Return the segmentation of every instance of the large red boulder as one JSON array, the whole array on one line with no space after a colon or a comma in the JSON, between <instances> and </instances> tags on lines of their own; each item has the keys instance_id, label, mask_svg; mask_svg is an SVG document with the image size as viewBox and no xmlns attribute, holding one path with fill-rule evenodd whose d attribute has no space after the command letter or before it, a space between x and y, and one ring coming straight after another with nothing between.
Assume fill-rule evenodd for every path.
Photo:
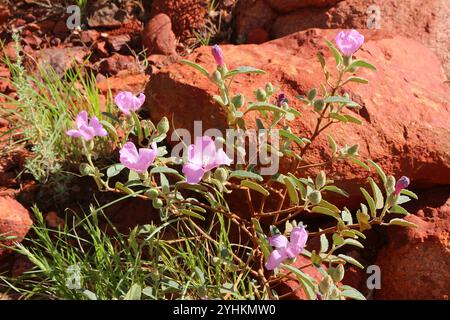
<instances>
[{"instance_id":1,"label":"large red boulder","mask_svg":"<svg viewBox=\"0 0 450 320\"><path fill-rule=\"evenodd\" d=\"M438 56L442 62L446 71L447 77L450 77L450 55L448 39L448 31L450 27L450 7L447 0L374 0L369 3L365 0L321 1L269 0L241 0L236 9L236 39L244 41L248 38L248 33L255 28L264 28L270 35L272 39L280 38L289 34L311 28L353 28L357 29L364 28L376 28L418 40L433 50ZM268 13L268 8L273 12ZM254 7L249 14L248 11ZM320 7L321 2L324 6Z\"/></svg>"},{"instance_id":2,"label":"large red boulder","mask_svg":"<svg viewBox=\"0 0 450 320\"><path fill-rule=\"evenodd\" d=\"M382 248L377 258L376 264L381 268L381 290L376 290L375 299L443 299L448 300L450 295L450 245L449 241L450 223L450 187L434 189L420 195L419 202L408 208L412 214L405 219L416 224L417 228L390 227L387 229L388 235L388 245Z\"/></svg>"},{"instance_id":3,"label":"large red boulder","mask_svg":"<svg viewBox=\"0 0 450 320\"><path fill-rule=\"evenodd\" d=\"M22 241L28 232L32 224L32 222L28 210L13 198L6 196L0 196L0 258L7 250L2 246L11 246L13 243Z\"/></svg>"},{"instance_id":4,"label":"large red boulder","mask_svg":"<svg viewBox=\"0 0 450 320\"><path fill-rule=\"evenodd\" d=\"M399 36L389 36L377 31L365 31L366 43L355 56L369 61L379 68L377 72L362 70L357 74L370 80L368 85L349 85L345 91L364 107L359 112L352 114L363 122L363 126L344 124L336 125L326 130L322 136L312 144L306 163L319 163L329 158L329 148L326 135L331 133L340 145L360 143L360 156L377 161L388 174L410 176L413 187L427 187L431 185L450 184L450 108L447 97L449 93L439 61L433 53L418 42ZM318 88L324 77L316 57L318 50L324 54L330 70L335 62L324 43L325 39L333 39L339 30L314 30L298 33L260 45L223 46L225 59L230 69L242 65L257 67L267 71L265 75L237 76L231 90L244 93L248 100L254 99L253 91L259 87L264 87L267 82L271 82L288 96L291 106L302 111L303 116L293 123L294 132L301 136L309 137L316 122L316 115L293 97L314 87ZM194 120L203 120L203 130L210 128L226 129L225 116L212 98L218 91L210 81L194 69L175 63L152 76L146 90L147 102L152 118L156 121L165 116L172 120L176 128L185 128L192 131ZM330 167L332 177L353 196L360 196L359 187L365 183L368 172L356 165L340 162ZM209 47L202 47L186 58L201 64L211 71L215 68ZM255 123L256 113L248 113L246 120L251 125ZM282 167L287 163L282 160Z\"/></svg>"},{"instance_id":5,"label":"large red boulder","mask_svg":"<svg viewBox=\"0 0 450 320\"><path fill-rule=\"evenodd\" d=\"M176 39L175 35L172 30L172 25L170 17L165 14L161 13L152 18L147 24L144 30L143 35L142 41L144 46L147 50L148 55L154 54L175 55L176 53Z\"/></svg>"}]
</instances>

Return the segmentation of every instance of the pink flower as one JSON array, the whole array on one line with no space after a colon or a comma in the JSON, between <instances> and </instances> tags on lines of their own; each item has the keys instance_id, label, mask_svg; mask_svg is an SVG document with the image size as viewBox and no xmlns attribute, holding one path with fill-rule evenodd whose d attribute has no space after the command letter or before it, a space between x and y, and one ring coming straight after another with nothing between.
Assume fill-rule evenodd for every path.
<instances>
[{"instance_id":1,"label":"pink flower","mask_svg":"<svg viewBox=\"0 0 450 320\"><path fill-rule=\"evenodd\" d=\"M96 135L102 137L107 136L107 131L103 127L99 121L97 117L93 116L89 122L87 111L81 111L76 118L77 129L73 129L66 131L66 135L73 137L81 137L85 140L88 141L92 140Z\"/></svg>"},{"instance_id":2,"label":"pink flower","mask_svg":"<svg viewBox=\"0 0 450 320\"><path fill-rule=\"evenodd\" d=\"M298 226L293 229L290 236L290 241L283 235L277 235L270 237L268 244L276 248L271 253L265 266L267 270L272 270L276 268L284 261L289 258L294 258L302 252L306 243L308 236L306 229L302 226Z\"/></svg>"},{"instance_id":3,"label":"pink flower","mask_svg":"<svg viewBox=\"0 0 450 320\"><path fill-rule=\"evenodd\" d=\"M114 100L116 104L122 112L126 115L130 115L130 111L132 111L136 112L143 104L146 98L144 94L142 93L137 97L130 92L126 91L125 91L118 93Z\"/></svg>"},{"instance_id":4,"label":"pink flower","mask_svg":"<svg viewBox=\"0 0 450 320\"><path fill-rule=\"evenodd\" d=\"M347 30L339 32L335 40L338 47L344 56L351 56L361 47L364 42L364 36L357 31L353 29L351 30Z\"/></svg>"},{"instance_id":5,"label":"pink flower","mask_svg":"<svg viewBox=\"0 0 450 320\"><path fill-rule=\"evenodd\" d=\"M222 50L219 45L216 45L212 46L212 54L217 64L217 65L222 66L224 65L224 59Z\"/></svg>"},{"instance_id":6,"label":"pink flower","mask_svg":"<svg viewBox=\"0 0 450 320\"><path fill-rule=\"evenodd\" d=\"M397 182L395 186L395 190L394 193L395 195L399 195L401 191L409 186L410 182L409 178L405 176L402 176Z\"/></svg>"},{"instance_id":7,"label":"pink flower","mask_svg":"<svg viewBox=\"0 0 450 320\"><path fill-rule=\"evenodd\" d=\"M187 182L191 184L199 183L205 173L221 165L230 165L232 160L228 157L222 148L217 150L213 140L208 136L204 136L202 137L196 137L195 144L191 144L188 148L188 161L184 165L182 170L186 177Z\"/></svg>"},{"instance_id":8,"label":"pink flower","mask_svg":"<svg viewBox=\"0 0 450 320\"><path fill-rule=\"evenodd\" d=\"M139 152L133 142L127 142L120 151L120 162L126 167L139 173L144 173L154 161L157 155L157 146L155 142L151 145L152 149L144 148L140 148Z\"/></svg>"}]
</instances>

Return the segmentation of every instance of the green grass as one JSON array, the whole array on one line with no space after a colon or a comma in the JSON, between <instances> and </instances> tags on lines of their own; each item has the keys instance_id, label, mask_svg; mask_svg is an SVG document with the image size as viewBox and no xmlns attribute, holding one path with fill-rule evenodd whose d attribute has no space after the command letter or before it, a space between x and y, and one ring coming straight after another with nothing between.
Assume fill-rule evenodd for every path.
<instances>
[{"instance_id":1,"label":"green grass","mask_svg":"<svg viewBox=\"0 0 450 320\"><path fill-rule=\"evenodd\" d=\"M25 142L31 148L32 154L25 165L27 172L31 173L36 180L46 184L51 176L57 174L61 175L70 163L76 162L81 156L79 148L71 142L69 137L65 136L65 131L72 127L74 118L79 111L85 109L91 114L101 118L101 98L93 75L86 74L82 66L76 66L62 76L56 73L54 69L48 66L39 69L37 75L29 73L23 65L23 55L18 44L19 39L15 36L16 43L17 61L13 62L6 57L4 61L11 72L11 81L17 93L17 99L13 99L8 96L3 95L6 100L5 104L13 106L13 108L5 108L0 104L0 116L9 119L13 119L13 127L7 135L3 135L3 139L8 139L11 145ZM106 112L112 112L112 100L109 94L106 103ZM101 150L109 151L106 143Z\"/></svg>"},{"instance_id":2,"label":"green grass","mask_svg":"<svg viewBox=\"0 0 450 320\"><path fill-rule=\"evenodd\" d=\"M248 274L232 262L229 256L232 248L228 238L228 228L223 218L216 216L204 232L212 233L212 227L216 225L219 234L215 243L200 236L192 226L192 221L177 218L158 225L144 225L133 229L129 235L120 234L109 221L103 212L106 206L95 209L92 206L89 213L80 217L73 214L73 221L66 221L65 226L57 230L47 228L41 212L34 206L35 223L33 227L34 236L29 238L26 244L19 244L11 249L28 258L34 265L33 269L14 279L4 276L0 277L0 291L18 294L20 299L206 299L226 298L233 299L252 299L258 288ZM68 287L67 283L75 283L69 270L75 266L80 270L81 288ZM166 232L175 231L178 236L176 240L165 240ZM106 232L105 225L109 226L110 231Z\"/></svg>"}]
</instances>

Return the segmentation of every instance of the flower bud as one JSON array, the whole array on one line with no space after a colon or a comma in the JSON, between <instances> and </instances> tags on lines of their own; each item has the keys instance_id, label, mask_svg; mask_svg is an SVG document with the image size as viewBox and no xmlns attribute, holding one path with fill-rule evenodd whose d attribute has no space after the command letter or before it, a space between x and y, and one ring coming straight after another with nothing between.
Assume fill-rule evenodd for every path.
<instances>
[{"instance_id":1,"label":"flower bud","mask_svg":"<svg viewBox=\"0 0 450 320\"><path fill-rule=\"evenodd\" d=\"M324 171L320 171L316 177L315 184L316 184L316 188L320 189L321 188L326 185L326 175Z\"/></svg>"},{"instance_id":2,"label":"flower bud","mask_svg":"<svg viewBox=\"0 0 450 320\"><path fill-rule=\"evenodd\" d=\"M169 122L167 118L168 117L163 117L159 122L157 126L157 129L158 133L163 134L168 132L170 128Z\"/></svg>"},{"instance_id":3,"label":"flower bud","mask_svg":"<svg viewBox=\"0 0 450 320\"><path fill-rule=\"evenodd\" d=\"M314 108L317 112L321 112L324 108L325 106L325 102L321 99L314 101Z\"/></svg>"},{"instance_id":4,"label":"flower bud","mask_svg":"<svg viewBox=\"0 0 450 320\"><path fill-rule=\"evenodd\" d=\"M265 101L267 97L266 93L262 88L258 88L255 94L257 99L259 102L263 102Z\"/></svg>"},{"instance_id":5,"label":"flower bud","mask_svg":"<svg viewBox=\"0 0 450 320\"><path fill-rule=\"evenodd\" d=\"M314 89L309 90L307 94L307 96L308 100L312 101L316 96L317 92L317 90L313 88Z\"/></svg>"},{"instance_id":6,"label":"flower bud","mask_svg":"<svg viewBox=\"0 0 450 320\"><path fill-rule=\"evenodd\" d=\"M267 94L268 95L272 95L274 93L274 89L272 83L267 83L265 89L265 90Z\"/></svg>"},{"instance_id":7,"label":"flower bud","mask_svg":"<svg viewBox=\"0 0 450 320\"><path fill-rule=\"evenodd\" d=\"M151 188L153 189L147 190L145 194L148 198L152 200L158 197L159 193L159 191L155 188Z\"/></svg>"},{"instance_id":8,"label":"flower bud","mask_svg":"<svg viewBox=\"0 0 450 320\"><path fill-rule=\"evenodd\" d=\"M222 81L222 77L221 73L217 70L216 69L213 73L212 77L214 82L219 83L223 82Z\"/></svg>"},{"instance_id":9,"label":"flower bud","mask_svg":"<svg viewBox=\"0 0 450 320\"><path fill-rule=\"evenodd\" d=\"M233 104L237 109L243 106L245 102L245 97L241 94L240 93L238 94L232 98L232 102Z\"/></svg>"},{"instance_id":10,"label":"flower bud","mask_svg":"<svg viewBox=\"0 0 450 320\"><path fill-rule=\"evenodd\" d=\"M222 50L219 45L215 45L213 46L212 47L212 54L217 65L222 67L224 64L224 59Z\"/></svg>"},{"instance_id":11,"label":"flower bud","mask_svg":"<svg viewBox=\"0 0 450 320\"><path fill-rule=\"evenodd\" d=\"M328 275L326 276L325 276L319 284L319 289L322 294L326 294L329 292L333 285L333 281L331 277Z\"/></svg>"},{"instance_id":12,"label":"flower bud","mask_svg":"<svg viewBox=\"0 0 450 320\"><path fill-rule=\"evenodd\" d=\"M220 181L221 182L226 182L228 178L228 173L226 169L224 168L218 168L214 173L214 178Z\"/></svg>"},{"instance_id":13,"label":"flower bud","mask_svg":"<svg viewBox=\"0 0 450 320\"><path fill-rule=\"evenodd\" d=\"M321 192L316 190L312 192L308 195L308 200L314 205L316 205L320 203L322 199Z\"/></svg>"},{"instance_id":14,"label":"flower bud","mask_svg":"<svg viewBox=\"0 0 450 320\"><path fill-rule=\"evenodd\" d=\"M404 176L400 178L395 185L394 195L399 195L402 190L408 187L410 183L410 179L408 177Z\"/></svg>"},{"instance_id":15,"label":"flower bud","mask_svg":"<svg viewBox=\"0 0 450 320\"><path fill-rule=\"evenodd\" d=\"M160 209L163 205L163 201L161 199L157 198L156 198L152 200L152 204L155 209Z\"/></svg>"},{"instance_id":16,"label":"flower bud","mask_svg":"<svg viewBox=\"0 0 450 320\"><path fill-rule=\"evenodd\" d=\"M344 266L341 264L340 264L336 267L336 271L335 276L336 274L335 282L340 282L344 278L345 272Z\"/></svg>"},{"instance_id":17,"label":"flower bud","mask_svg":"<svg viewBox=\"0 0 450 320\"><path fill-rule=\"evenodd\" d=\"M81 175L86 176L93 174L95 172L94 168L92 168L89 164L85 163L81 163L79 167L79 172L80 170Z\"/></svg>"},{"instance_id":18,"label":"flower bud","mask_svg":"<svg viewBox=\"0 0 450 320\"><path fill-rule=\"evenodd\" d=\"M364 36L355 30L347 30L339 32L335 40L338 47L344 56L351 56L361 47L364 42Z\"/></svg>"}]
</instances>

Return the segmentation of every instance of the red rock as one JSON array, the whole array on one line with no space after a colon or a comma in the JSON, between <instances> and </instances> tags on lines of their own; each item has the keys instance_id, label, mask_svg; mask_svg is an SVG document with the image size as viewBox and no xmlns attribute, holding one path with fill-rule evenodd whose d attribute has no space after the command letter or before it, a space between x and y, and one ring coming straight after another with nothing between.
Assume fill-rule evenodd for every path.
<instances>
[{"instance_id":1,"label":"red rock","mask_svg":"<svg viewBox=\"0 0 450 320\"><path fill-rule=\"evenodd\" d=\"M191 37L193 31L205 27L208 12L207 9L208 5L207 1L201 0L155 0L152 2L151 17L154 17L162 13L167 15L172 22L173 31L177 37L184 41Z\"/></svg>"},{"instance_id":2,"label":"red rock","mask_svg":"<svg viewBox=\"0 0 450 320\"><path fill-rule=\"evenodd\" d=\"M1 246L10 246L17 242L21 242L28 232L32 224L32 222L28 210L24 208L21 204L12 198L4 196L0 196L0 256L4 254L7 250ZM5 240L4 237L13 237L15 238Z\"/></svg>"},{"instance_id":3,"label":"red rock","mask_svg":"<svg viewBox=\"0 0 450 320\"><path fill-rule=\"evenodd\" d=\"M80 36L80 41L87 45L91 45L92 44L98 40L100 36L99 32L95 30L89 29L90 30L85 30L81 31Z\"/></svg>"},{"instance_id":4,"label":"red rock","mask_svg":"<svg viewBox=\"0 0 450 320\"><path fill-rule=\"evenodd\" d=\"M126 70L130 72L138 72L139 70L134 56L127 56L115 53L111 57L104 59L100 64L100 71L104 74L114 75L118 73L122 70Z\"/></svg>"},{"instance_id":5,"label":"red rock","mask_svg":"<svg viewBox=\"0 0 450 320\"><path fill-rule=\"evenodd\" d=\"M447 78L450 78L450 52L448 48L448 36L450 8L446 0L415 0L407 1L385 0L375 0L368 4L366 0L346 0L342 1L330 0L248 0L239 2L236 8L236 26L235 31L238 44L245 42L249 32L255 28L263 28L269 32L271 39L282 37L295 32L313 28L353 28L358 29L375 27L368 24L369 16L376 16L373 11L368 13L370 5L380 8L380 26L383 31L405 36L418 40L433 50L439 57L443 63Z\"/></svg>"},{"instance_id":6,"label":"red rock","mask_svg":"<svg viewBox=\"0 0 450 320\"><path fill-rule=\"evenodd\" d=\"M247 42L248 34L253 30L259 28L267 30L270 30L271 26L277 15L275 11L263 0L248 0L244 1L238 1L235 10L235 18L236 22L235 31L238 43L243 43Z\"/></svg>"},{"instance_id":7,"label":"red rock","mask_svg":"<svg viewBox=\"0 0 450 320\"><path fill-rule=\"evenodd\" d=\"M41 38L33 34L32 35L26 36L23 40L24 42L34 49L40 48L39 47L42 42Z\"/></svg>"},{"instance_id":8,"label":"red rock","mask_svg":"<svg viewBox=\"0 0 450 320\"><path fill-rule=\"evenodd\" d=\"M278 12L284 13L288 13L297 10L301 8L310 7L324 7L333 5L340 0L265 0L272 8Z\"/></svg>"},{"instance_id":9,"label":"red rock","mask_svg":"<svg viewBox=\"0 0 450 320\"><path fill-rule=\"evenodd\" d=\"M388 245L380 250L376 263L381 268L381 289L375 292L375 299L439 299L448 300L450 293L450 245L449 241L450 225L450 187L442 187L433 189L419 194L419 201L409 207L409 211L414 214L405 219L416 224L418 228L387 227Z\"/></svg>"},{"instance_id":10,"label":"red rock","mask_svg":"<svg viewBox=\"0 0 450 320\"><path fill-rule=\"evenodd\" d=\"M55 29L56 21L52 20L43 20L45 21L37 22L37 24L42 31L46 33L49 32L53 31L54 27Z\"/></svg>"},{"instance_id":11,"label":"red rock","mask_svg":"<svg viewBox=\"0 0 450 320\"><path fill-rule=\"evenodd\" d=\"M64 226L65 222L61 217L59 217L57 213L52 211L46 214L45 219L46 224L49 228L53 228L58 229L56 228L61 228Z\"/></svg>"},{"instance_id":12,"label":"red rock","mask_svg":"<svg viewBox=\"0 0 450 320\"><path fill-rule=\"evenodd\" d=\"M118 8L116 4L111 2L93 2L89 3L89 7L87 11L88 15L87 21L90 28L112 28L119 27L127 21L127 16L126 12Z\"/></svg>"},{"instance_id":13,"label":"red rock","mask_svg":"<svg viewBox=\"0 0 450 320\"><path fill-rule=\"evenodd\" d=\"M3 24L7 22L11 16L11 13L9 9L6 5L0 5L0 24Z\"/></svg>"},{"instance_id":14,"label":"red rock","mask_svg":"<svg viewBox=\"0 0 450 320\"><path fill-rule=\"evenodd\" d=\"M53 34L58 37L63 38L67 37L70 33L70 31L67 27L66 21L64 19L62 20L58 20L55 25L53 29Z\"/></svg>"},{"instance_id":15,"label":"red rock","mask_svg":"<svg viewBox=\"0 0 450 320\"><path fill-rule=\"evenodd\" d=\"M248 33L247 39L247 43L250 44L260 44L268 41L269 39L269 35L267 31L262 28L255 28Z\"/></svg>"},{"instance_id":16,"label":"red rock","mask_svg":"<svg viewBox=\"0 0 450 320\"><path fill-rule=\"evenodd\" d=\"M289 272L286 274L291 277L284 280L276 287L274 289L278 294L280 296L284 296L283 299L288 300L307 300L307 296L304 291L302 287L297 280L293 280L297 277L293 274ZM319 270L313 266L308 264L312 263L309 259L303 256L298 256L295 262L291 265L297 268L305 267L301 270L310 276L318 282L323 278L323 277ZM310 266L303 267L307 265Z\"/></svg>"},{"instance_id":17,"label":"red rock","mask_svg":"<svg viewBox=\"0 0 450 320\"><path fill-rule=\"evenodd\" d=\"M4 55L13 62L14 62L17 60L17 56L15 48L15 43L13 42L9 42L8 45L7 43L3 49Z\"/></svg>"},{"instance_id":18,"label":"red rock","mask_svg":"<svg viewBox=\"0 0 450 320\"><path fill-rule=\"evenodd\" d=\"M103 94L107 94L110 89L113 95L113 96L120 91L142 92L149 78L148 75L143 74L127 75L123 74L119 74L116 76L112 77L100 82L96 85Z\"/></svg>"},{"instance_id":19,"label":"red rock","mask_svg":"<svg viewBox=\"0 0 450 320\"><path fill-rule=\"evenodd\" d=\"M95 51L96 55L100 57L101 58L105 58L109 56L109 53L107 49L106 48L106 42L104 41L100 41L95 44Z\"/></svg>"},{"instance_id":20,"label":"red rock","mask_svg":"<svg viewBox=\"0 0 450 320\"><path fill-rule=\"evenodd\" d=\"M329 147L326 136L331 133L339 145L359 143L362 159L370 158L379 163L387 173L398 177L402 175L410 176L413 187L425 187L438 184L450 184L450 130L450 107L447 100L448 90L439 62L433 53L415 41L398 36L392 37L376 31L366 31L366 44L355 56L369 61L379 68L377 72L362 70L357 74L370 80L368 85L349 85L345 90L364 107L354 115L363 122L363 126L340 124L326 130L323 135L313 143L304 163L319 163L329 158ZM311 30L259 45L223 46L225 60L230 69L244 64L267 70L267 75L237 76L232 90L244 93L248 100L253 98L253 90L270 82L287 94L292 107L302 111L303 117L292 123L295 134L309 137L316 122L316 115L293 97L319 85L324 80L320 65L316 59L316 52L322 50L331 69L334 62L330 53L324 44L325 39L333 39L339 30ZM208 79L192 68L179 64L173 64L152 76L146 90L147 102L153 120L157 121L165 115L173 120L176 128L185 128L192 131L194 120L203 120L203 129L214 128L222 130L226 128L225 116L213 99L217 90ZM353 196L353 201L359 201L361 194L358 187L365 185L369 172L350 163L335 163L329 170L332 178ZM209 47L202 47L186 58L201 64L208 70L213 70L215 65ZM253 127L255 114L247 114L246 123ZM281 168L285 169L288 159L282 159ZM315 174L315 171L305 171L300 174Z\"/></svg>"},{"instance_id":21,"label":"red rock","mask_svg":"<svg viewBox=\"0 0 450 320\"><path fill-rule=\"evenodd\" d=\"M117 52L125 48L127 48L127 44L132 40L130 35L126 34L122 34L122 35L109 36L107 39L107 44L111 51L113 51Z\"/></svg>"},{"instance_id":22,"label":"red rock","mask_svg":"<svg viewBox=\"0 0 450 320\"><path fill-rule=\"evenodd\" d=\"M69 48L53 48L43 49L36 52L37 58L37 63L44 69L50 66L59 74L61 75L75 64L79 65L83 64L84 60L88 53L87 49L83 47L71 47Z\"/></svg>"},{"instance_id":23,"label":"red rock","mask_svg":"<svg viewBox=\"0 0 450 320\"><path fill-rule=\"evenodd\" d=\"M149 55L153 54L176 55L176 39L174 34L172 30L172 26L170 18L165 14L158 14L151 19L147 24L144 30L142 39L144 47L147 49L147 54Z\"/></svg>"}]
</instances>

